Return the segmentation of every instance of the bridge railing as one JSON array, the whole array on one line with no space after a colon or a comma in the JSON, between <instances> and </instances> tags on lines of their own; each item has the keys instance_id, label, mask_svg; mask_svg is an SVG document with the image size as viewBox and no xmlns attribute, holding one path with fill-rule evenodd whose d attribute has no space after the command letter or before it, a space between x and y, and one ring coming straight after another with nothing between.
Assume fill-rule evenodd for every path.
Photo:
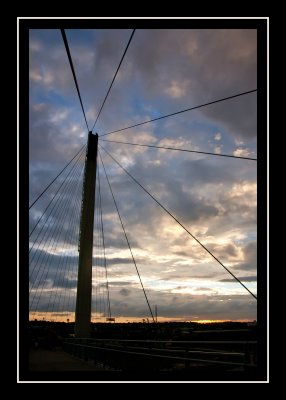
<instances>
[{"instance_id":1,"label":"bridge railing","mask_svg":"<svg viewBox=\"0 0 286 400\"><path fill-rule=\"evenodd\" d=\"M114 368L120 369L153 370L200 368L215 368L231 370L240 370L253 369L257 367L257 341L183 341L161 340L128 340L106 339L69 338L64 340L64 350L77 357L87 360L92 360Z\"/></svg>"}]
</instances>

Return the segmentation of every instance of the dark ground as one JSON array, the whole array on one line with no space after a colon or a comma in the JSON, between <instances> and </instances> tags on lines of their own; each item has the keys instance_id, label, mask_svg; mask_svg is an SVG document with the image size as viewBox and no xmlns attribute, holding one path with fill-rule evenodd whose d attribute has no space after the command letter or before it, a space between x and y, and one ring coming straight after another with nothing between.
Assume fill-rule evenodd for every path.
<instances>
[{"instance_id":1,"label":"dark ground","mask_svg":"<svg viewBox=\"0 0 286 400\"><path fill-rule=\"evenodd\" d=\"M86 362L75 358L59 349L50 350L36 349L37 350L31 349L29 355L29 367L30 371L102 371L106 370L100 365L96 365L90 362Z\"/></svg>"}]
</instances>

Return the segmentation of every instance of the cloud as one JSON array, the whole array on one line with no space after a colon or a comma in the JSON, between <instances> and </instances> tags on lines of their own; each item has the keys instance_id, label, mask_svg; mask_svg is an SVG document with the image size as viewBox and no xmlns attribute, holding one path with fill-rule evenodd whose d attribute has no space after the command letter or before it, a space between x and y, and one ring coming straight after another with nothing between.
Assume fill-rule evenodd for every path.
<instances>
[{"instance_id":1,"label":"cloud","mask_svg":"<svg viewBox=\"0 0 286 400\"><path fill-rule=\"evenodd\" d=\"M220 141L222 137L221 135L222 134L218 132L218 133L215 134L214 138L216 141Z\"/></svg>"},{"instance_id":2,"label":"cloud","mask_svg":"<svg viewBox=\"0 0 286 400\"><path fill-rule=\"evenodd\" d=\"M233 153L234 157L235 156L249 157L251 154L251 152L245 148L237 148Z\"/></svg>"},{"instance_id":3,"label":"cloud","mask_svg":"<svg viewBox=\"0 0 286 400\"><path fill-rule=\"evenodd\" d=\"M119 291L120 295L122 295L124 297L128 297L131 293L131 291L127 289L124 288Z\"/></svg>"},{"instance_id":4,"label":"cloud","mask_svg":"<svg viewBox=\"0 0 286 400\"><path fill-rule=\"evenodd\" d=\"M132 285L132 282L128 281L122 281L124 280L117 281L111 280L113 281L110 281L109 285L112 286L123 286Z\"/></svg>"},{"instance_id":5,"label":"cloud","mask_svg":"<svg viewBox=\"0 0 286 400\"><path fill-rule=\"evenodd\" d=\"M176 81L172 81L169 86L165 90L168 95L174 98L180 98L185 96L188 85L188 81L182 81L184 82Z\"/></svg>"},{"instance_id":6,"label":"cloud","mask_svg":"<svg viewBox=\"0 0 286 400\"><path fill-rule=\"evenodd\" d=\"M183 96L185 109L187 100L190 106L235 94L239 91L249 90L256 87L256 30L190 30L150 30L138 32L136 36L136 41L138 45L133 47L130 52L130 63L133 67L133 74L128 70L130 76L136 73L144 83L141 88L146 91L140 95L147 102L152 97L156 106L163 88L176 87L174 82L183 82L188 79L191 85L187 96ZM208 117L220 122L234 134L243 137L254 136L256 131L256 120L247 116L256 115L255 94L239 99L204 108L200 111ZM161 111L164 105L165 112L170 112L165 102L161 102ZM182 97L173 96L174 100ZM238 50L234 51L234 43ZM178 57L173 57L175 52ZM173 93L179 93L175 89ZM180 108L180 102L176 107ZM245 111L245 117L241 117Z\"/></svg>"},{"instance_id":7,"label":"cloud","mask_svg":"<svg viewBox=\"0 0 286 400\"><path fill-rule=\"evenodd\" d=\"M119 258L109 258L107 259L108 265L112 265L125 264L133 264L133 260L130 258L121 258L117 257Z\"/></svg>"},{"instance_id":8,"label":"cloud","mask_svg":"<svg viewBox=\"0 0 286 400\"><path fill-rule=\"evenodd\" d=\"M247 276L239 277L239 279L243 282L255 282L257 281L257 277L255 275L253 276ZM219 281L223 282L233 282L233 278L226 278Z\"/></svg>"},{"instance_id":9,"label":"cloud","mask_svg":"<svg viewBox=\"0 0 286 400\"><path fill-rule=\"evenodd\" d=\"M220 245L211 243L208 243L208 248L214 253L215 253L218 258L223 259L235 259L239 258L240 253L239 255L240 250L239 247L234 245L235 244L229 243L224 245Z\"/></svg>"},{"instance_id":10,"label":"cloud","mask_svg":"<svg viewBox=\"0 0 286 400\"><path fill-rule=\"evenodd\" d=\"M215 146L213 150L215 154L221 154L221 146Z\"/></svg>"},{"instance_id":11,"label":"cloud","mask_svg":"<svg viewBox=\"0 0 286 400\"><path fill-rule=\"evenodd\" d=\"M36 82L47 86L51 85L54 80L54 76L53 75L50 71L45 71L44 68L41 72L39 69L33 69L35 70L30 70L30 78L31 80Z\"/></svg>"},{"instance_id":12,"label":"cloud","mask_svg":"<svg viewBox=\"0 0 286 400\"><path fill-rule=\"evenodd\" d=\"M255 271L257 268L257 246L256 242L250 242L244 247L243 252L243 256L244 262L235 266L236 269L247 271Z\"/></svg>"},{"instance_id":13,"label":"cloud","mask_svg":"<svg viewBox=\"0 0 286 400\"><path fill-rule=\"evenodd\" d=\"M225 296L217 295L207 296L203 295L191 296L184 294L183 296L178 294L174 295L166 293L162 293L160 299L156 299L157 308L159 317L170 317L171 316L188 320L194 320L195 318L204 319L255 319L256 315L256 304L247 296L235 295L237 296ZM134 303L111 300L111 306L112 314L119 316L139 317L143 318L150 317L150 313L146 304L138 302ZM149 291L149 297L151 300L151 304L153 304L153 293ZM133 292L128 296L137 299L137 294Z\"/></svg>"}]
</instances>

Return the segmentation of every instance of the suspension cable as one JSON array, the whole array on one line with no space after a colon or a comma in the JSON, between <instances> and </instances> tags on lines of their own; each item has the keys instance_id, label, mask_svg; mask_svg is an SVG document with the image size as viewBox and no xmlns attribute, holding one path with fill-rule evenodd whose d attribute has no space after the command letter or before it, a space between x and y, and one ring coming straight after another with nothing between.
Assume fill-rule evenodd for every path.
<instances>
[{"instance_id":1,"label":"suspension cable","mask_svg":"<svg viewBox=\"0 0 286 400\"><path fill-rule=\"evenodd\" d=\"M146 147L151 148L156 148L161 149L178 151L185 152L203 154L217 156L234 158L251 160L253 161L257 161L257 159L248 157L239 156L224 154L214 153L210 152L198 151L186 149L182 149L170 147L151 145L134 143L117 141L111 140L99 139L102 141L113 143L125 144L129 145Z\"/></svg>"}]
</instances>

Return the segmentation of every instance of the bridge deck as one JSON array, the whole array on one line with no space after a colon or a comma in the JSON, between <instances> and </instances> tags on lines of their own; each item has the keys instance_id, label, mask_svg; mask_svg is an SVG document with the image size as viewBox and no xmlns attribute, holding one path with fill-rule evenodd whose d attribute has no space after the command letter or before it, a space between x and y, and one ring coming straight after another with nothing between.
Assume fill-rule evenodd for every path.
<instances>
[{"instance_id":1,"label":"bridge deck","mask_svg":"<svg viewBox=\"0 0 286 400\"><path fill-rule=\"evenodd\" d=\"M46 350L38 349L36 350L31 350L29 356L29 369L32 371L105 371L105 368L95 364L77 359L61 350Z\"/></svg>"}]
</instances>

